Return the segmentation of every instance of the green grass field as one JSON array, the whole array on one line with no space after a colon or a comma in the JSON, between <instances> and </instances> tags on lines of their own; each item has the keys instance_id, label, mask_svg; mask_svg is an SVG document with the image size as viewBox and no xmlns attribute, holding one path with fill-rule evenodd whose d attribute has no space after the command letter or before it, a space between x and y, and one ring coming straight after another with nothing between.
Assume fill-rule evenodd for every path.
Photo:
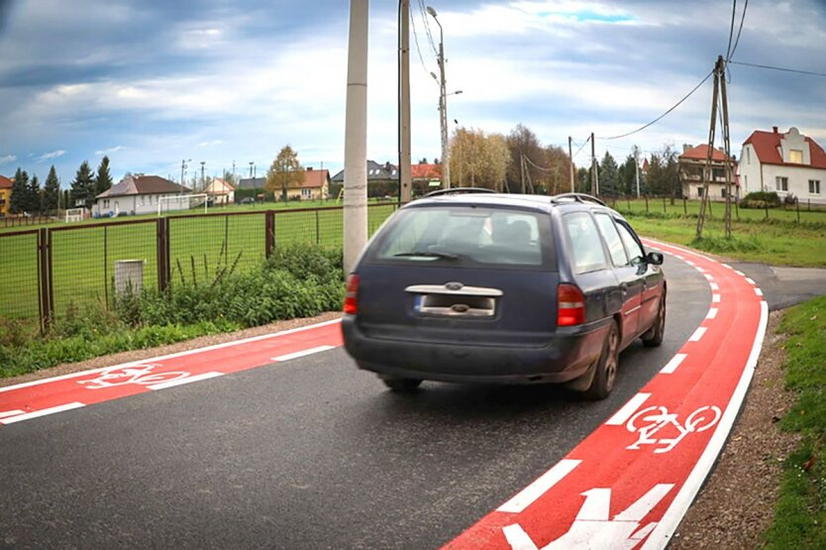
<instances>
[{"instance_id":1,"label":"green grass field","mask_svg":"<svg viewBox=\"0 0 826 550\"><path fill-rule=\"evenodd\" d=\"M140 223L84 224L51 226L54 311L58 317L64 315L70 303L78 305L96 300L110 300L115 263L119 260L144 260L144 288L158 288L157 239L157 217L144 220L134 217L127 220ZM265 210L260 208L241 215L226 215L222 212L206 217L181 216L169 218L171 273L173 283L181 280L211 283L222 269L241 271L253 268L264 258L266 238ZM0 302L0 315L9 318L36 318L39 313L39 266L36 234L6 234L0 234L0 272L3 282L3 298ZM327 246L341 246L343 230L342 209L320 209L296 212L281 208L275 215L275 247L296 243L315 243ZM395 204L372 205L368 210L368 230L371 235L395 209Z\"/></svg>"}]
</instances>

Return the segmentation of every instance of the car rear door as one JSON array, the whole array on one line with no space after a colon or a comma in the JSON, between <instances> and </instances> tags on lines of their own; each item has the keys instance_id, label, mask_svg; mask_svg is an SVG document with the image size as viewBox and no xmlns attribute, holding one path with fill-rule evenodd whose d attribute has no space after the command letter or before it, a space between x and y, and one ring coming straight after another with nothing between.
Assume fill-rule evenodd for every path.
<instances>
[{"instance_id":1,"label":"car rear door","mask_svg":"<svg viewBox=\"0 0 826 550\"><path fill-rule=\"evenodd\" d=\"M639 278L643 281L639 322L639 332L645 332L655 322L657 315L660 299L663 293L663 284L664 278L661 269L657 266L651 265L645 261L645 254L644 249L636 234L627 222L621 219L616 219L618 229L632 263L637 269Z\"/></svg>"},{"instance_id":2,"label":"car rear door","mask_svg":"<svg viewBox=\"0 0 826 550\"><path fill-rule=\"evenodd\" d=\"M375 239L358 268L359 290L357 324L369 337L481 345L545 346L556 329L556 292L559 276L548 213L509 208L483 207L451 204L404 209Z\"/></svg>"}]
</instances>

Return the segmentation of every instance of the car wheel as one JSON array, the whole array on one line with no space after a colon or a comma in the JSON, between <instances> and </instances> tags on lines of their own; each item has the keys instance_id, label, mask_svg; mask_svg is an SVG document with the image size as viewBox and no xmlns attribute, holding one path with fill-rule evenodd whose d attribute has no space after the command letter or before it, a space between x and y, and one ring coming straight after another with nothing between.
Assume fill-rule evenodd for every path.
<instances>
[{"instance_id":1,"label":"car wheel","mask_svg":"<svg viewBox=\"0 0 826 550\"><path fill-rule=\"evenodd\" d=\"M419 379L417 379L390 377L384 377L380 376L381 379L390 390L397 393L410 393L416 390L423 381Z\"/></svg>"},{"instance_id":2,"label":"car wheel","mask_svg":"<svg viewBox=\"0 0 826 550\"><path fill-rule=\"evenodd\" d=\"M653 326L642 337L643 344L647 347L657 347L661 345L663 340L666 315L666 305L665 294L662 294L660 301L657 317Z\"/></svg>"},{"instance_id":3,"label":"car wheel","mask_svg":"<svg viewBox=\"0 0 826 550\"><path fill-rule=\"evenodd\" d=\"M617 373L620 341L619 332L616 322L612 320L603 347L602 352L597 362L596 369L590 387L583 393L584 397L590 400L598 400L603 399L609 395L613 388Z\"/></svg>"}]
</instances>

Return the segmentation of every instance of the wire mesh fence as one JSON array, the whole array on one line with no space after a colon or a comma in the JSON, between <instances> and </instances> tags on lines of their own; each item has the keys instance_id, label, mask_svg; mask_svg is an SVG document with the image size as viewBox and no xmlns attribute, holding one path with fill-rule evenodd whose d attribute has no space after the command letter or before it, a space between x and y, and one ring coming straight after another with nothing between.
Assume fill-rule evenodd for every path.
<instances>
[{"instance_id":1,"label":"wire mesh fence","mask_svg":"<svg viewBox=\"0 0 826 550\"><path fill-rule=\"evenodd\" d=\"M10 319L35 318L41 313L39 296L40 288L40 262L39 243L40 233L37 229L13 233L0 234L0 288L2 292L0 296L0 316Z\"/></svg>"},{"instance_id":2,"label":"wire mesh fence","mask_svg":"<svg viewBox=\"0 0 826 550\"><path fill-rule=\"evenodd\" d=\"M63 318L72 309L96 302L111 306L117 293L126 285L133 291L141 289L160 289L183 282L208 283L231 272L242 272L253 269L276 247L300 244L340 247L343 243L343 207L230 212L196 215L179 215L156 219L113 221L86 225L66 226L4 233L0 233L0 267L5 295L0 302L0 316L8 318ZM396 203L369 205L368 210L368 231L371 236L397 208Z\"/></svg>"}]
</instances>

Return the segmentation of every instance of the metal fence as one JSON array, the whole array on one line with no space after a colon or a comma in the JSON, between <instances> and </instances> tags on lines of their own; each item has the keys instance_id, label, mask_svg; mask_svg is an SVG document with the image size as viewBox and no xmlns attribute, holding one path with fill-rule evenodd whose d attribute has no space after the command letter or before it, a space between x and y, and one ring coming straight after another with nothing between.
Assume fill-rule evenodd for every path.
<instances>
[{"instance_id":1,"label":"metal fence","mask_svg":"<svg viewBox=\"0 0 826 550\"><path fill-rule=\"evenodd\" d=\"M0 301L0 316L12 319L40 319L43 328L52 319L64 317L70 308L97 301L111 305L118 269L136 266L141 275L141 287L164 289L179 282L212 280L233 267L236 273L253 269L277 247L292 244L309 243L327 246L341 246L343 242L343 207L312 208L170 216L156 219L115 221L73 226L69 225L12 232L0 233L0 279L3 291ZM398 207L395 203L368 206L368 230L371 235Z\"/></svg>"}]
</instances>

